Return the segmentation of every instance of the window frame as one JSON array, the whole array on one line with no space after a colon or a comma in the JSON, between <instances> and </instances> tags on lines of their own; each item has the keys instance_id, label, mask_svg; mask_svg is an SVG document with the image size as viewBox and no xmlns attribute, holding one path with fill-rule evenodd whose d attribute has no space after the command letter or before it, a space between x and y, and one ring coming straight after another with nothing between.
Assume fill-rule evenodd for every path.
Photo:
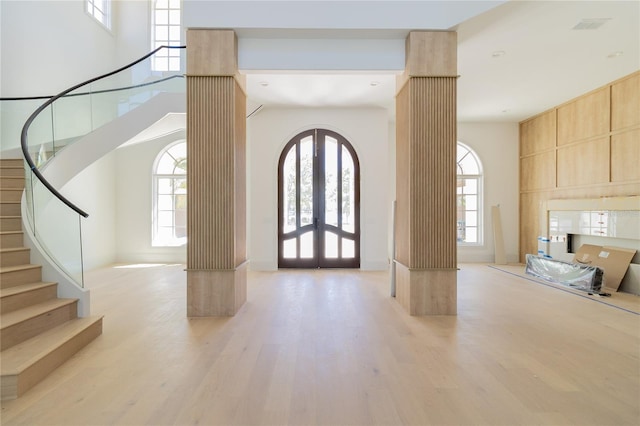
<instances>
[{"instance_id":1,"label":"window frame","mask_svg":"<svg viewBox=\"0 0 640 426\"><path fill-rule=\"evenodd\" d=\"M105 29L111 32L112 30L112 0L104 0L105 10L103 10L96 5L96 0L85 0L85 12L90 16ZM104 21L98 17L96 11L100 14L104 16Z\"/></svg>"},{"instance_id":2,"label":"window frame","mask_svg":"<svg viewBox=\"0 0 640 426\"><path fill-rule=\"evenodd\" d=\"M461 179L472 179L476 181L476 194L468 194L477 196L476 211L477 217L475 226L468 226L464 225L464 229L473 228L477 228L477 242L472 242L460 241L457 236L457 245L463 247L478 247L484 245L484 219L483 180L484 175L481 160L475 151L467 145L458 141L456 155L456 183ZM460 165L460 160L464 159L467 155L471 155L474 160L478 170L478 174L465 174ZM468 152L458 161L458 153L461 148ZM465 194L459 194L456 186L456 211L458 211L458 197ZM456 215L456 234L459 230L458 212ZM457 173L462 169L462 174Z\"/></svg>"},{"instance_id":3,"label":"window frame","mask_svg":"<svg viewBox=\"0 0 640 426\"><path fill-rule=\"evenodd\" d=\"M150 30L151 50L154 50L161 46L182 46L182 29L183 15L182 0L151 0L151 21ZM180 71L182 67L181 49L163 49L155 54L152 58L151 66L151 70L155 72L173 72ZM158 10L167 11L167 24L157 24L156 18ZM178 11L179 15L179 23L176 25L171 23L171 11ZM167 38L157 39L157 33L159 27L166 28ZM171 27L177 27L178 35L177 39L171 37ZM157 8L158 1L167 1L167 8ZM173 2L178 2L178 7L171 7ZM162 63L165 66L158 66ZM175 60L175 59L177 59L177 66Z\"/></svg>"},{"instance_id":4,"label":"window frame","mask_svg":"<svg viewBox=\"0 0 640 426\"><path fill-rule=\"evenodd\" d=\"M159 234L159 195L170 195L168 194L159 194L159 179L183 179L186 183L187 174L176 174L158 173L158 168L163 157L168 154L170 150L179 145L184 143L186 152L186 139L180 139L170 143L163 147L156 157L153 163L152 172L152 222L151 247L178 247L185 246L187 242L186 231L186 206L185 209L185 236L183 241L175 237L176 223L176 213L175 204L172 204L172 220L173 238L169 241L161 240ZM188 190L186 187L184 195L186 200ZM185 159L187 158L185 153Z\"/></svg>"}]
</instances>

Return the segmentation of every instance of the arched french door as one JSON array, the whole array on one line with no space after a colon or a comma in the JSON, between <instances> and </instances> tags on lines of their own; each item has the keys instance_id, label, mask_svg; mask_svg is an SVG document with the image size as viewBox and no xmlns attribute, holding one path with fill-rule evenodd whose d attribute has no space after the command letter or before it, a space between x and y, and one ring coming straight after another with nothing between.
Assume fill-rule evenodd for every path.
<instances>
[{"instance_id":1,"label":"arched french door","mask_svg":"<svg viewBox=\"0 0 640 426\"><path fill-rule=\"evenodd\" d=\"M300 133L287 143L281 154L278 167L278 197L279 201L278 228L278 267L283 268L360 268L360 191L359 162L354 149L346 139L337 133L322 129L314 129Z\"/></svg>"}]
</instances>

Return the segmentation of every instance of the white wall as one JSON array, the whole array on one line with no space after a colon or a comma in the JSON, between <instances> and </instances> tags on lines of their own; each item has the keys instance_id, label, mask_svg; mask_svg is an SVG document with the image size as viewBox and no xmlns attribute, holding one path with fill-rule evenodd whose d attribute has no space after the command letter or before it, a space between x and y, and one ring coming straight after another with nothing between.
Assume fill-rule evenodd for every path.
<instances>
[{"instance_id":1,"label":"white wall","mask_svg":"<svg viewBox=\"0 0 640 426\"><path fill-rule=\"evenodd\" d=\"M518 262L519 227L519 216L518 187L519 183L518 164L519 155L518 144L518 123L458 123L458 140L474 150L482 163L484 176L483 187L483 226L484 242L482 246L473 247L465 246L458 246L458 262L494 262L494 240L491 219L491 206L499 204L502 222L505 250L508 262Z\"/></svg>"},{"instance_id":2,"label":"white wall","mask_svg":"<svg viewBox=\"0 0 640 426\"><path fill-rule=\"evenodd\" d=\"M22 96L54 94L82 81L112 69L116 53L116 40L112 32L108 31L85 12L85 5L83 1L9 1L3 0L0 4L2 11L1 17L2 45L2 70L1 91L2 96Z\"/></svg>"},{"instance_id":3,"label":"white wall","mask_svg":"<svg viewBox=\"0 0 640 426\"><path fill-rule=\"evenodd\" d=\"M116 262L136 262L140 263L161 262L186 263L186 247L155 247L151 246L152 236L152 171L154 162L158 154L168 145L176 140L185 139L186 135L185 129L181 129L173 133L151 140L120 147L116 151L116 161L118 173L116 177L117 196L116 241L117 251Z\"/></svg>"},{"instance_id":4,"label":"white wall","mask_svg":"<svg viewBox=\"0 0 640 426\"><path fill-rule=\"evenodd\" d=\"M82 220L82 233L84 266L87 270L113 263L115 259L116 247L115 243L116 227L116 187L115 182L116 168L115 153L110 153L92 164L77 175L61 188L61 193L71 200L81 200L79 207L90 214L88 218Z\"/></svg>"},{"instance_id":5,"label":"white wall","mask_svg":"<svg viewBox=\"0 0 640 426\"><path fill-rule=\"evenodd\" d=\"M361 171L361 268L366 270L387 269L388 262L389 181L388 142L388 120L386 110L377 108L323 109L269 109L265 108L247 122L248 138L247 149L249 174L248 179L248 252L251 268L255 270L275 270L277 265L277 169L279 156L284 146L292 137L305 130L316 128L324 128L338 132L352 144L359 158Z\"/></svg>"}]
</instances>

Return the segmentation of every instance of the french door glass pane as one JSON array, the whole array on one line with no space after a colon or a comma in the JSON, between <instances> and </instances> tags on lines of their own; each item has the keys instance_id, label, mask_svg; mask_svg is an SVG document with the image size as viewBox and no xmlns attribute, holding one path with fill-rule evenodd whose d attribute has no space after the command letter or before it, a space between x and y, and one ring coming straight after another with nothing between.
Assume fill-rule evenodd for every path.
<instances>
[{"instance_id":1,"label":"french door glass pane","mask_svg":"<svg viewBox=\"0 0 640 426\"><path fill-rule=\"evenodd\" d=\"M325 258L338 258L338 236L333 233L325 231Z\"/></svg>"},{"instance_id":2,"label":"french door glass pane","mask_svg":"<svg viewBox=\"0 0 640 426\"><path fill-rule=\"evenodd\" d=\"M337 182L338 176L338 144L336 139L326 136L325 141L325 223L334 226L338 226L338 186Z\"/></svg>"},{"instance_id":3,"label":"french door glass pane","mask_svg":"<svg viewBox=\"0 0 640 426\"><path fill-rule=\"evenodd\" d=\"M347 238L342 238L342 258L354 258L355 256L355 243L353 240L345 239Z\"/></svg>"},{"instance_id":4,"label":"french door glass pane","mask_svg":"<svg viewBox=\"0 0 640 426\"><path fill-rule=\"evenodd\" d=\"M296 238L291 238L293 239L284 240L283 245L283 257L286 258L290 259L295 258L297 257Z\"/></svg>"},{"instance_id":5,"label":"french door glass pane","mask_svg":"<svg viewBox=\"0 0 640 426\"><path fill-rule=\"evenodd\" d=\"M313 258L314 250L314 235L313 231L304 233L300 237L300 258Z\"/></svg>"},{"instance_id":6,"label":"french door glass pane","mask_svg":"<svg viewBox=\"0 0 640 426\"><path fill-rule=\"evenodd\" d=\"M283 215L283 231L286 233L290 232L296 229L296 146L294 145L289 151L285 159L282 173L283 175L283 207L282 211ZM295 257L295 243L294 246L294 253L293 257Z\"/></svg>"},{"instance_id":7,"label":"french door glass pane","mask_svg":"<svg viewBox=\"0 0 640 426\"><path fill-rule=\"evenodd\" d=\"M313 217L313 162L314 154L313 137L309 136L300 141L300 210L301 227L312 223ZM301 252L304 253L304 251L301 247ZM311 250L313 250L313 246L311 244Z\"/></svg>"},{"instance_id":8,"label":"french door glass pane","mask_svg":"<svg viewBox=\"0 0 640 426\"><path fill-rule=\"evenodd\" d=\"M354 180L355 170L353 160L347 148L343 146L342 149L342 229L352 233L355 231L355 227L353 215L353 204L355 201L355 184Z\"/></svg>"}]
</instances>

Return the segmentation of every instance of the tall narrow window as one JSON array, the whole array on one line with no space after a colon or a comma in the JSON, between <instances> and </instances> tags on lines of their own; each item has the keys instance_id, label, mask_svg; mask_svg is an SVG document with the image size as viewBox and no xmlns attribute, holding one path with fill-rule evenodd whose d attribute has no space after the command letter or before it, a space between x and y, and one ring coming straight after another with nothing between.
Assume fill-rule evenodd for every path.
<instances>
[{"instance_id":1,"label":"tall narrow window","mask_svg":"<svg viewBox=\"0 0 640 426\"><path fill-rule=\"evenodd\" d=\"M187 171L186 146L186 141L179 141L170 145L161 152L155 161L153 180L153 246L178 246L186 244L186 220L187 186L186 175Z\"/></svg>"},{"instance_id":2,"label":"tall narrow window","mask_svg":"<svg viewBox=\"0 0 640 426\"><path fill-rule=\"evenodd\" d=\"M86 0L87 12L108 29L112 28L111 27L111 0Z\"/></svg>"},{"instance_id":3,"label":"tall narrow window","mask_svg":"<svg viewBox=\"0 0 640 426\"><path fill-rule=\"evenodd\" d=\"M457 147L457 238L458 244L465 245L478 245L482 244L482 202L481 198L482 176L482 171L480 161L474 152L468 147L463 144L458 142Z\"/></svg>"},{"instance_id":4,"label":"tall narrow window","mask_svg":"<svg viewBox=\"0 0 640 426\"><path fill-rule=\"evenodd\" d=\"M152 50L162 46L181 46L181 0L155 0L153 9L152 42ZM152 67L154 71L180 71L180 49L163 49L153 57Z\"/></svg>"}]
</instances>

